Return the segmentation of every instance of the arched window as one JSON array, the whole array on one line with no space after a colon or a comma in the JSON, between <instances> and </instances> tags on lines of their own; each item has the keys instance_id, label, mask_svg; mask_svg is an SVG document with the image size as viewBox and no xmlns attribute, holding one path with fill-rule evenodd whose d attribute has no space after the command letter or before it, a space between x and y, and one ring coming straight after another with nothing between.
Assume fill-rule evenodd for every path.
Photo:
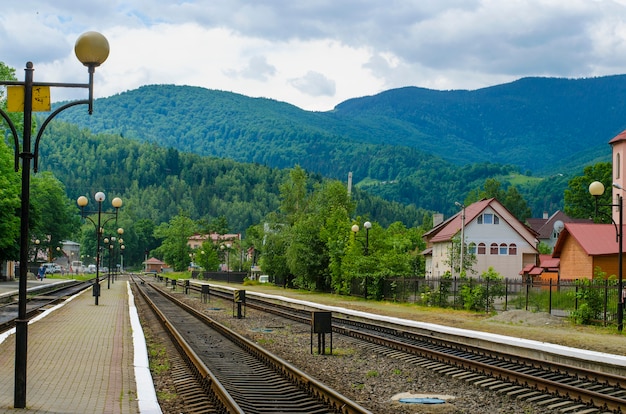
<instances>
[{"instance_id":1,"label":"arched window","mask_svg":"<svg viewBox=\"0 0 626 414\"><path fill-rule=\"evenodd\" d=\"M513 243L509 245L509 255L517 255L517 249L516 244Z\"/></svg>"},{"instance_id":2,"label":"arched window","mask_svg":"<svg viewBox=\"0 0 626 414\"><path fill-rule=\"evenodd\" d=\"M501 244L500 245L499 254L502 255L507 255L508 253L508 248L507 244L503 243Z\"/></svg>"},{"instance_id":3,"label":"arched window","mask_svg":"<svg viewBox=\"0 0 626 414\"><path fill-rule=\"evenodd\" d=\"M467 250L468 253L471 254L476 254L477 250L477 247L475 243L473 242L471 242L468 247Z\"/></svg>"},{"instance_id":4,"label":"arched window","mask_svg":"<svg viewBox=\"0 0 626 414\"><path fill-rule=\"evenodd\" d=\"M490 246L490 254L493 255L498 255L498 245L496 243L492 243Z\"/></svg>"},{"instance_id":5,"label":"arched window","mask_svg":"<svg viewBox=\"0 0 626 414\"><path fill-rule=\"evenodd\" d=\"M620 178L621 172L621 160L620 153L618 153L616 154L615 165L615 178L618 179Z\"/></svg>"},{"instance_id":6,"label":"arched window","mask_svg":"<svg viewBox=\"0 0 626 414\"><path fill-rule=\"evenodd\" d=\"M480 255L485 255L486 253L486 247L485 243L479 243L478 246L477 253Z\"/></svg>"}]
</instances>

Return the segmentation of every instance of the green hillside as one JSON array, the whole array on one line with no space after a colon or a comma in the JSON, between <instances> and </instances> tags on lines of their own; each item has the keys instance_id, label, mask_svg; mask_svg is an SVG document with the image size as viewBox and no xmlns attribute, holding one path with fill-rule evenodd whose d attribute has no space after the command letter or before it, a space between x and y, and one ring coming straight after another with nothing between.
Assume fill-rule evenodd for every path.
<instances>
[{"instance_id":1,"label":"green hillside","mask_svg":"<svg viewBox=\"0 0 626 414\"><path fill-rule=\"evenodd\" d=\"M348 121L375 127L393 120L394 133L387 135L386 143L416 147L459 164L487 161L518 166L521 170L529 170L536 174L551 174L576 169L601 154L609 160L608 141L626 128L626 75L578 80L538 78L527 78L511 83L473 91L435 91L417 88L404 88L387 91L375 96L353 99L338 105L334 113L344 122Z\"/></svg>"},{"instance_id":2,"label":"green hillside","mask_svg":"<svg viewBox=\"0 0 626 414\"><path fill-rule=\"evenodd\" d=\"M579 80L528 78L511 83L473 91L436 91L413 87L391 90L372 96L347 100L330 112L310 112L282 102L187 86L159 85L147 86L96 101L94 114L89 118L78 108L66 111L59 117L98 133L106 133L181 151L259 164L282 169L299 165L311 172L346 181L349 172L353 173L355 183L386 199L446 213L454 212L454 202L483 184L486 178L500 177L508 185L506 177L513 173L545 178L550 185L540 180L526 181L520 188L536 215L562 207L562 196L567 180L554 181L548 177L579 175L585 165L610 159L609 140L626 127L626 100L620 99L626 90L626 75Z\"/></svg>"}]
</instances>

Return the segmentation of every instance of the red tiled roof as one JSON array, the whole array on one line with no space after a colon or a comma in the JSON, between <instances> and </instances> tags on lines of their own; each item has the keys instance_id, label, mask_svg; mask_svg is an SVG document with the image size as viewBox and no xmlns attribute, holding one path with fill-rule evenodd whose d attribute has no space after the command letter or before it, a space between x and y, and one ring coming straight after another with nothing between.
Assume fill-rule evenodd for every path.
<instances>
[{"instance_id":1,"label":"red tiled roof","mask_svg":"<svg viewBox=\"0 0 626 414\"><path fill-rule=\"evenodd\" d=\"M560 264L560 259L558 258L553 257L550 255L544 254L546 255L541 255L539 256L540 266L545 269L550 268L558 268Z\"/></svg>"},{"instance_id":2,"label":"red tiled roof","mask_svg":"<svg viewBox=\"0 0 626 414\"><path fill-rule=\"evenodd\" d=\"M616 227L612 224L574 223L566 223L564 228L555 246L553 256L558 258L567 238L573 237L585 252L590 256L596 256L618 254L619 248L616 236Z\"/></svg>"},{"instance_id":3,"label":"red tiled roof","mask_svg":"<svg viewBox=\"0 0 626 414\"><path fill-rule=\"evenodd\" d=\"M535 265L533 264L528 264L524 266L524 267L520 273L521 274L527 273L535 267Z\"/></svg>"},{"instance_id":4,"label":"red tiled roof","mask_svg":"<svg viewBox=\"0 0 626 414\"><path fill-rule=\"evenodd\" d=\"M165 263L156 258L152 257L151 258L145 261L144 264L148 264L148 265L152 264L161 265L165 264Z\"/></svg>"},{"instance_id":5,"label":"red tiled roof","mask_svg":"<svg viewBox=\"0 0 626 414\"><path fill-rule=\"evenodd\" d=\"M508 224L521 236L528 241L529 245L534 246L535 242L534 237L536 233L534 230L520 222L495 198L481 200L465 207L465 224L466 226L482 213L489 206L501 217L499 218ZM446 242L451 240L460 232L462 225L462 211L459 212L442 223L424 234L423 236L429 243ZM528 233L523 235L520 231L521 228L527 229ZM511 217L514 222L510 222L506 217Z\"/></svg>"},{"instance_id":6,"label":"red tiled roof","mask_svg":"<svg viewBox=\"0 0 626 414\"><path fill-rule=\"evenodd\" d=\"M453 238L460 230L462 226L462 221L461 212L460 212L423 235L426 237L433 235L429 242L438 242L447 241ZM485 209L494 199L485 199L472 204L465 208L465 224L469 223Z\"/></svg>"},{"instance_id":7,"label":"red tiled roof","mask_svg":"<svg viewBox=\"0 0 626 414\"><path fill-rule=\"evenodd\" d=\"M618 142L626 140L626 130L624 131L623 131L619 134L610 140L609 143L610 144L612 145Z\"/></svg>"}]
</instances>

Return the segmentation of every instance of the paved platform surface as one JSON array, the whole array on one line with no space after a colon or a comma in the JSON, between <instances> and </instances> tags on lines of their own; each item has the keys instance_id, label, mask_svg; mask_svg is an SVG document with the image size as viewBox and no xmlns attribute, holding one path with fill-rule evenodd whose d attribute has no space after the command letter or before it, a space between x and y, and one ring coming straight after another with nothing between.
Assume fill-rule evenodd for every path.
<instances>
[{"instance_id":1,"label":"paved platform surface","mask_svg":"<svg viewBox=\"0 0 626 414\"><path fill-rule=\"evenodd\" d=\"M91 288L41 315L28 325L28 340L26 409L14 409L15 334L3 335L0 340L0 413L68 413L111 413L115 414L160 413L148 367L145 343L126 277L122 276L107 289L106 280L102 285L99 305L95 305ZM17 282L0 282L0 294L17 290ZM28 280L28 289L44 284L55 283L54 278L42 281Z\"/></svg>"}]
</instances>

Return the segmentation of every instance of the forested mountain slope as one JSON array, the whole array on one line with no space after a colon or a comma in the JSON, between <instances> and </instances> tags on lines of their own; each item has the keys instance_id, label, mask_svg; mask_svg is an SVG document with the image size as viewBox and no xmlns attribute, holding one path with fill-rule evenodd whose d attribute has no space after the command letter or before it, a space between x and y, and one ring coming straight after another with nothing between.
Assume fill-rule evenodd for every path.
<instances>
[{"instance_id":1,"label":"forested mountain slope","mask_svg":"<svg viewBox=\"0 0 626 414\"><path fill-rule=\"evenodd\" d=\"M609 139L626 128L626 75L579 80L528 78L511 83L473 91L437 91L411 87L387 91L374 96L350 99L328 112L308 112L283 102L188 86L158 85L147 86L96 101L94 114L89 118L79 107L66 111L59 117L98 133L103 132L179 150L282 168L290 168L297 164L310 171L345 181L349 172L353 172L354 182L387 199L446 213L454 211L454 203L492 177L502 178L514 172L551 178L529 182L521 189L536 215L562 207L562 197L567 179L551 179L580 173L585 165L610 159Z\"/></svg>"},{"instance_id":2,"label":"forested mountain slope","mask_svg":"<svg viewBox=\"0 0 626 414\"><path fill-rule=\"evenodd\" d=\"M626 75L585 79L525 78L512 83L471 91L456 90L438 91L412 87L390 90L376 95L348 100L329 112L311 112L277 101L194 87L166 85L147 86L97 101L94 116L87 118L73 110L62 116L67 120L88 127L95 132L109 132L205 155L212 155L283 168L299 163L308 169L330 176L345 176L348 164L360 164L361 159L388 158L400 153L406 154L398 163L404 164L406 156L423 158L423 153L435 155L458 164L486 162L514 165L537 174L563 172L589 160L608 155L607 141L626 128ZM357 176L393 180L407 166L390 163L387 168L358 171L350 166ZM407 154L406 148L396 149L396 146L415 148L419 152Z\"/></svg>"},{"instance_id":3,"label":"forested mountain slope","mask_svg":"<svg viewBox=\"0 0 626 414\"><path fill-rule=\"evenodd\" d=\"M226 217L232 232L243 232L251 225L262 223L268 213L277 211L280 205L279 188L288 175L288 171L249 163L241 163L231 160L180 152L176 149L160 147L153 143L142 143L107 134L93 134L74 125L56 121L50 124L45 139L41 140L39 165L41 170L50 170L63 183L70 198L75 199L81 195L88 195L90 199L98 191L104 191L110 199L116 195L124 200L124 215L134 221L147 219L157 224L168 221L180 212L184 212L194 220ZM357 206L356 214L365 216L386 226L399 220L408 226L420 226L427 212L413 207L387 201L358 190L354 196ZM318 175L311 175L312 182L320 182L324 179Z\"/></svg>"},{"instance_id":4,"label":"forested mountain slope","mask_svg":"<svg viewBox=\"0 0 626 414\"><path fill-rule=\"evenodd\" d=\"M626 128L626 75L585 79L525 78L515 82L472 91L438 91L416 88L395 89L373 96L349 100L337 106L335 113L340 120L375 128L384 125L392 126L394 133L387 133L386 143L415 147L460 164L484 161L514 165L537 174L549 174L570 170L599 157L607 159L610 152L608 141Z\"/></svg>"}]
</instances>

